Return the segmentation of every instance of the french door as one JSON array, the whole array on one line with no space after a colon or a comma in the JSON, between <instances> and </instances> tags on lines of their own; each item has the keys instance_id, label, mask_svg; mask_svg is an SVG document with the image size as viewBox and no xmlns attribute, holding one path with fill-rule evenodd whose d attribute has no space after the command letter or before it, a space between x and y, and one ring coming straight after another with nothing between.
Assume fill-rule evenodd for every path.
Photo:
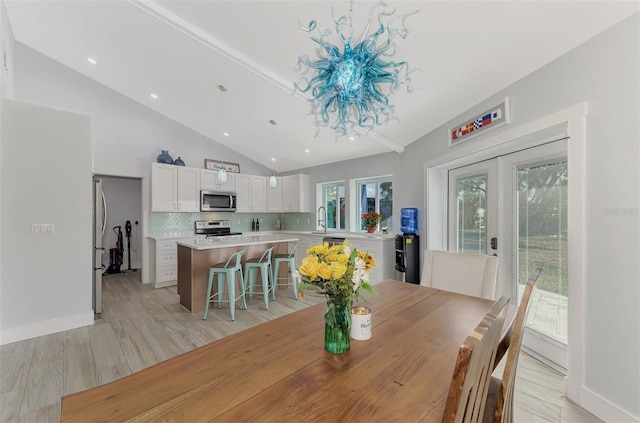
<instances>
[{"instance_id":1,"label":"french door","mask_svg":"<svg viewBox=\"0 0 640 423\"><path fill-rule=\"evenodd\" d=\"M499 269L497 295L507 295L519 301L530 273L539 265L543 268L535 290L523 341L525 349L562 371L567 368L568 264L567 231L567 191L568 175L565 139L455 169L449 170L449 199L448 250L499 256Z\"/></svg>"}]
</instances>

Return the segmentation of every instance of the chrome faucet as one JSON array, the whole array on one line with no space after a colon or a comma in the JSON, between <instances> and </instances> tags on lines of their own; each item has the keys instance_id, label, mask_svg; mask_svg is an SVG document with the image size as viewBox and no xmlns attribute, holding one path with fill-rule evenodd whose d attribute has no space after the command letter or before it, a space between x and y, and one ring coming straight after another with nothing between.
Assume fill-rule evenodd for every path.
<instances>
[{"instance_id":1,"label":"chrome faucet","mask_svg":"<svg viewBox=\"0 0 640 423\"><path fill-rule=\"evenodd\" d=\"M323 228L325 234L327 230L326 213L326 208L323 206L318 207L317 218L318 219L317 224ZM322 219L321 216L321 211L325 211L322 215Z\"/></svg>"}]
</instances>

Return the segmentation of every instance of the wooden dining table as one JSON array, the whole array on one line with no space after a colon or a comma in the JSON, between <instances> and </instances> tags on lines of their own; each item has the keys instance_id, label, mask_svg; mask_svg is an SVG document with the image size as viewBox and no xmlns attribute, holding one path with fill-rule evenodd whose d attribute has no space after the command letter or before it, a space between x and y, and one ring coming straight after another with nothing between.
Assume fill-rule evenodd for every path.
<instances>
[{"instance_id":1,"label":"wooden dining table","mask_svg":"<svg viewBox=\"0 0 640 423\"><path fill-rule=\"evenodd\" d=\"M235 422L253 421L266 422L354 422L370 421L441 422L457 353L462 342L491 307L493 301L391 280L375 285L378 296L368 296L372 313L372 337L364 341L351 340L351 349L344 354L334 355L324 351L324 322L325 304L318 304L253 327L170 359L108 384L62 397L61 422L94 422L99 421L132 422L163 421L190 422L224 421Z\"/></svg>"}]
</instances>

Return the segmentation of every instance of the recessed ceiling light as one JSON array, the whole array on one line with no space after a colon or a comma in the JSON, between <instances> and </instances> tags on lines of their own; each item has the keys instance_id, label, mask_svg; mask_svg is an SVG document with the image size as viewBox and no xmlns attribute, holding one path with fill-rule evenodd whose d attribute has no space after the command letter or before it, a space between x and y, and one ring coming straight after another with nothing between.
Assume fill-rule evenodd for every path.
<instances>
[{"instance_id":1,"label":"recessed ceiling light","mask_svg":"<svg viewBox=\"0 0 640 423\"><path fill-rule=\"evenodd\" d=\"M352 141L356 140L355 139L355 137L353 136L349 136L349 140Z\"/></svg>"},{"instance_id":2,"label":"recessed ceiling light","mask_svg":"<svg viewBox=\"0 0 640 423\"><path fill-rule=\"evenodd\" d=\"M97 62L94 58L90 57L86 60L89 60L87 61L94 65L98 63Z\"/></svg>"},{"instance_id":3,"label":"recessed ceiling light","mask_svg":"<svg viewBox=\"0 0 640 423\"><path fill-rule=\"evenodd\" d=\"M151 92L150 97L154 99L158 99L158 98L157 94L153 93L152 94Z\"/></svg>"},{"instance_id":4,"label":"recessed ceiling light","mask_svg":"<svg viewBox=\"0 0 640 423\"><path fill-rule=\"evenodd\" d=\"M310 148L309 150L308 148L304 150L306 153L310 153Z\"/></svg>"},{"instance_id":5,"label":"recessed ceiling light","mask_svg":"<svg viewBox=\"0 0 640 423\"><path fill-rule=\"evenodd\" d=\"M225 137L229 137L229 133L227 132L223 132L223 134Z\"/></svg>"},{"instance_id":6,"label":"recessed ceiling light","mask_svg":"<svg viewBox=\"0 0 640 423\"><path fill-rule=\"evenodd\" d=\"M271 158L271 161L274 162L277 160L275 158Z\"/></svg>"}]
</instances>

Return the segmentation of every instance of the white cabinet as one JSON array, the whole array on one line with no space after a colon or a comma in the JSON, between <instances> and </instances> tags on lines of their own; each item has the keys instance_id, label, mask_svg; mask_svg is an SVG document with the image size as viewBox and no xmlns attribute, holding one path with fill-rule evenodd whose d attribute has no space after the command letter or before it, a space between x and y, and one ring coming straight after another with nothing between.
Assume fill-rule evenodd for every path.
<instances>
[{"instance_id":1,"label":"white cabinet","mask_svg":"<svg viewBox=\"0 0 640 423\"><path fill-rule=\"evenodd\" d=\"M236 174L236 212L266 212L266 182L268 178L264 176L260 176L243 174Z\"/></svg>"},{"instance_id":2,"label":"white cabinet","mask_svg":"<svg viewBox=\"0 0 640 423\"><path fill-rule=\"evenodd\" d=\"M395 240L392 238L380 240L381 239L371 239L349 238L349 246L360 251L366 252L372 255L376 261L376 265L371 271L369 275L370 283L375 284L383 281L387 279L394 279L395 275Z\"/></svg>"},{"instance_id":3,"label":"white cabinet","mask_svg":"<svg viewBox=\"0 0 640 423\"><path fill-rule=\"evenodd\" d=\"M177 242L180 239L154 239L152 243L153 250L150 256L151 260L150 267L150 280L156 288L161 288L177 284Z\"/></svg>"},{"instance_id":4,"label":"white cabinet","mask_svg":"<svg viewBox=\"0 0 640 423\"><path fill-rule=\"evenodd\" d=\"M218 179L218 171L216 171L205 169L200 169L200 173L201 189L204 190L222 191L229 192L236 192L236 184L235 173L227 172L227 182L220 182Z\"/></svg>"},{"instance_id":5,"label":"white cabinet","mask_svg":"<svg viewBox=\"0 0 640 423\"><path fill-rule=\"evenodd\" d=\"M299 174L282 177L282 212L310 212L310 179L309 175Z\"/></svg>"},{"instance_id":6,"label":"white cabinet","mask_svg":"<svg viewBox=\"0 0 640 423\"><path fill-rule=\"evenodd\" d=\"M200 169L166 164L152 163L152 187L151 212L200 212Z\"/></svg>"},{"instance_id":7,"label":"white cabinet","mask_svg":"<svg viewBox=\"0 0 640 423\"><path fill-rule=\"evenodd\" d=\"M276 177L277 183L276 187L270 187L267 180L266 188L266 211L269 212L281 213L283 210L282 192L283 190L281 177Z\"/></svg>"}]
</instances>

